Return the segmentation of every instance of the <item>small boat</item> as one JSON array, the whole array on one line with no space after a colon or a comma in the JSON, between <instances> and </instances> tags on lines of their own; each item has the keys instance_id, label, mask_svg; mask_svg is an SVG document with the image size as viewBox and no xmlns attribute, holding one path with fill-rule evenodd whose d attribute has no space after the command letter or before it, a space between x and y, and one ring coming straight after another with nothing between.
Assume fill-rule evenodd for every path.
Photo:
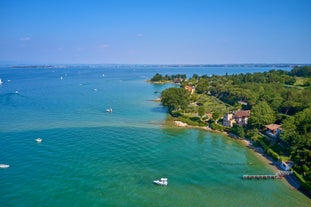
<instances>
[{"instance_id":1,"label":"small boat","mask_svg":"<svg viewBox=\"0 0 311 207\"><path fill-rule=\"evenodd\" d=\"M40 138L38 138L34 140L38 143L41 143L42 141L42 139Z\"/></svg>"},{"instance_id":2,"label":"small boat","mask_svg":"<svg viewBox=\"0 0 311 207\"><path fill-rule=\"evenodd\" d=\"M9 168L10 166L11 165L4 164L0 164L0 168Z\"/></svg>"},{"instance_id":3,"label":"small boat","mask_svg":"<svg viewBox=\"0 0 311 207\"><path fill-rule=\"evenodd\" d=\"M162 178L159 180L155 180L152 182L158 185L165 186L169 185L168 184L168 179L166 178Z\"/></svg>"},{"instance_id":4,"label":"small boat","mask_svg":"<svg viewBox=\"0 0 311 207\"><path fill-rule=\"evenodd\" d=\"M2 79L0 77L0 85L4 84L3 83Z\"/></svg>"},{"instance_id":5,"label":"small boat","mask_svg":"<svg viewBox=\"0 0 311 207\"><path fill-rule=\"evenodd\" d=\"M112 108L108 108L110 109L106 109L106 112L112 112Z\"/></svg>"}]
</instances>

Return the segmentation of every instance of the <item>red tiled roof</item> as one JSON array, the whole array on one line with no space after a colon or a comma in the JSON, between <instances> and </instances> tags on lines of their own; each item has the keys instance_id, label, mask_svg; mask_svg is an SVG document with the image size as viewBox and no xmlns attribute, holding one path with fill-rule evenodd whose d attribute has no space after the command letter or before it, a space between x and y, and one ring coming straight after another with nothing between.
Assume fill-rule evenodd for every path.
<instances>
[{"instance_id":1,"label":"red tiled roof","mask_svg":"<svg viewBox=\"0 0 311 207\"><path fill-rule=\"evenodd\" d=\"M190 92L192 92L193 88L190 86L185 86L184 88Z\"/></svg>"},{"instance_id":2,"label":"red tiled roof","mask_svg":"<svg viewBox=\"0 0 311 207\"><path fill-rule=\"evenodd\" d=\"M265 125L266 128L272 131L276 130L277 129L281 129L281 125L275 124L268 124L270 125Z\"/></svg>"},{"instance_id":3,"label":"red tiled roof","mask_svg":"<svg viewBox=\"0 0 311 207\"><path fill-rule=\"evenodd\" d=\"M250 117L250 110L240 110L235 112L234 111L234 116L238 118L246 117Z\"/></svg>"}]
</instances>

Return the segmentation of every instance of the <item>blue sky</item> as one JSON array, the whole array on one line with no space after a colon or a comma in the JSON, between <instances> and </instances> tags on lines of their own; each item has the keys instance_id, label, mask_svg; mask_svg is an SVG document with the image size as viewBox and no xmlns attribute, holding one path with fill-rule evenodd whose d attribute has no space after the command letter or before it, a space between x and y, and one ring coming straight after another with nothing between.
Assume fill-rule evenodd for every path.
<instances>
[{"instance_id":1,"label":"blue sky","mask_svg":"<svg viewBox=\"0 0 311 207\"><path fill-rule=\"evenodd\" d=\"M100 64L104 63L127 64L219 64L242 63L311 63L311 0L161 0L55 0L0 0L0 62L49 64L64 63Z\"/></svg>"}]
</instances>

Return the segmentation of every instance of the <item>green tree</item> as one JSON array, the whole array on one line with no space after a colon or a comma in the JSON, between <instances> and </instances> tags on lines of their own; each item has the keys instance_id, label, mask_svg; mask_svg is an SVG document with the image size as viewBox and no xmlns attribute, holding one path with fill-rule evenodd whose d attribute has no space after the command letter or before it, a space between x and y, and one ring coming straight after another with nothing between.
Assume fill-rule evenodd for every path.
<instances>
[{"instance_id":1,"label":"green tree","mask_svg":"<svg viewBox=\"0 0 311 207\"><path fill-rule=\"evenodd\" d=\"M198 94L194 93L195 94L191 94L190 99L190 101L195 102L197 102L199 100L200 96Z\"/></svg>"},{"instance_id":2,"label":"green tree","mask_svg":"<svg viewBox=\"0 0 311 207\"><path fill-rule=\"evenodd\" d=\"M163 106L167 106L168 107L170 111L175 110L184 109L188 106L189 102L189 97L190 93L186 90L183 88L169 88L162 91L161 96L161 98Z\"/></svg>"},{"instance_id":3,"label":"green tree","mask_svg":"<svg viewBox=\"0 0 311 207\"><path fill-rule=\"evenodd\" d=\"M202 118L205 113L205 109L204 106L200 106L198 109L198 113L201 118Z\"/></svg>"},{"instance_id":4,"label":"green tree","mask_svg":"<svg viewBox=\"0 0 311 207\"><path fill-rule=\"evenodd\" d=\"M199 75L198 74L194 74L193 73L192 78L198 80L199 79Z\"/></svg>"},{"instance_id":5,"label":"green tree","mask_svg":"<svg viewBox=\"0 0 311 207\"><path fill-rule=\"evenodd\" d=\"M212 118L215 120L217 120L219 118L221 113L220 112L216 110L216 112L215 110L212 114Z\"/></svg>"},{"instance_id":6,"label":"green tree","mask_svg":"<svg viewBox=\"0 0 311 207\"><path fill-rule=\"evenodd\" d=\"M249 139L253 141L257 141L260 137L258 129L254 128L255 129L250 129L245 132L247 132L246 135Z\"/></svg>"},{"instance_id":7,"label":"green tree","mask_svg":"<svg viewBox=\"0 0 311 207\"><path fill-rule=\"evenodd\" d=\"M240 137L243 138L245 137L245 132L243 127L239 125L234 124L230 131L234 134L235 134Z\"/></svg>"},{"instance_id":8,"label":"green tree","mask_svg":"<svg viewBox=\"0 0 311 207\"><path fill-rule=\"evenodd\" d=\"M201 78L198 83L196 87L196 90L198 94L202 94L207 92L209 89L209 84L208 79L205 78Z\"/></svg>"},{"instance_id":9,"label":"green tree","mask_svg":"<svg viewBox=\"0 0 311 207\"><path fill-rule=\"evenodd\" d=\"M250 119L249 121L251 125L256 127L260 127L267 124L274 123L276 119L275 113L268 104L267 102L264 101L260 102L252 107L251 112Z\"/></svg>"},{"instance_id":10,"label":"green tree","mask_svg":"<svg viewBox=\"0 0 311 207\"><path fill-rule=\"evenodd\" d=\"M283 121L283 125L284 133L282 134L282 138L289 142L291 146L295 148L300 147L311 147L311 108L308 108L298 113L294 116L289 117L287 118Z\"/></svg>"},{"instance_id":11,"label":"green tree","mask_svg":"<svg viewBox=\"0 0 311 207\"><path fill-rule=\"evenodd\" d=\"M295 66L297 67L293 67L295 68L291 70L289 74L295 76L299 76L306 77L311 76L311 66L307 66L299 67Z\"/></svg>"},{"instance_id":12,"label":"green tree","mask_svg":"<svg viewBox=\"0 0 311 207\"><path fill-rule=\"evenodd\" d=\"M152 83L153 82L161 81L163 78L161 74L157 73L151 78Z\"/></svg>"}]
</instances>

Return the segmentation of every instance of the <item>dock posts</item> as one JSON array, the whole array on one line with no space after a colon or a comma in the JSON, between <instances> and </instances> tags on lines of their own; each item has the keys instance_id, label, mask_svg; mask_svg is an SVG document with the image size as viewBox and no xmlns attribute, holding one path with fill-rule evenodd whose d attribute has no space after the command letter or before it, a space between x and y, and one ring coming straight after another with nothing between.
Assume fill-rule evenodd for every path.
<instances>
[{"instance_id":1,"label":"dock posts","mask_svg":"<svg viewBox=\"0 0 311 207\"><path fill-rule=\"evenodd\" d=\"M283 177L292 173L291 171L279 171L279 172L273 175L243 175L242 177L243 179L247 179L251 180L253 179L262 180L262 179L266 180L273 179L273 180L278 179L282 179Z\"/></svg>"}]
</instances>

